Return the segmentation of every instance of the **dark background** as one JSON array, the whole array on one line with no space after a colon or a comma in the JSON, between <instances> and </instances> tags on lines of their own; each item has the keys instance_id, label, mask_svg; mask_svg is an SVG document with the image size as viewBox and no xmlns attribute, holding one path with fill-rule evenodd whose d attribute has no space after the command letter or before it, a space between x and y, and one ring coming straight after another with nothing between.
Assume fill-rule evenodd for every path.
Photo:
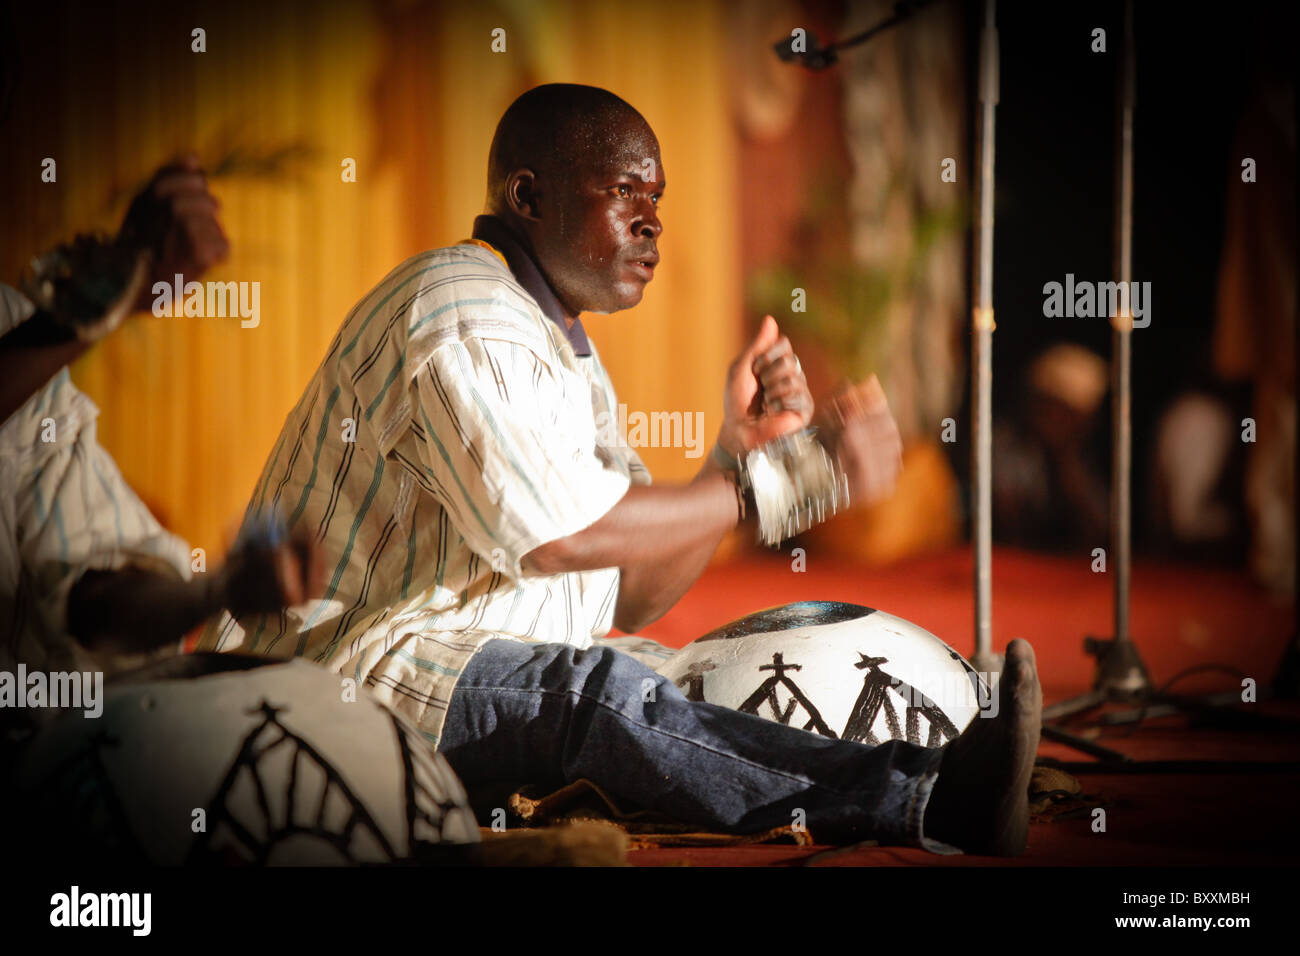
<instances>
[{"instance_id":1,"label":"dark background","mask_svg":"<svg viewBox=\"0 0 1300 956\"><path fill-rule=\"evenodd\" d=\"M1148 455L1158 414L1179 393L1194 386L1226 398L1241 415L1249 414L1249 386L1229 386L1212 380L1210 348L1228 176L1240 174L1240 157L1232 155L1233 136L1260 71L1294 74L1298 37L1295 4L1244 3L1216 7L1140 2L1135 5L1136 63L1133 280L1152 282L1151 326L1133 332L1133 438L1135 533L1140 540L1145 529L1139 513L1151 469ZM1105 320L1043 317L1042 283L1074 274L1076 280L1107 281L1113 274L1117 88L1123 45L1123 2L1041 3L1004 0L997 5L1001 73L996 135L996 224L994 244L994 414L1011 416L1022 399L1021 374L1035 355L1058 341L1077 342L1110 359L1112 330ZM984 4L966 3L969 75L973 106L978 87L978 47ZM1109 396L1103 426L1094 437L1098 459L1109 461ZM1106 29L1107 53L1091 52L1091 30ZM970 128L972 163L976 144L973 110ZM1261 169L1258 188L1268 189L1268 177Z\"/></svg>"}]
</instances>

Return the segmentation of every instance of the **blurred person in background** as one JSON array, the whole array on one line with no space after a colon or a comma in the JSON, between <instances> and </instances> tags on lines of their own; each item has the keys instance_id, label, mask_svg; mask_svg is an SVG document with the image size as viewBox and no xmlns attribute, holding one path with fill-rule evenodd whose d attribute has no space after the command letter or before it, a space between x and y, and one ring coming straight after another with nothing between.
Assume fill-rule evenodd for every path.
<instances>
[{"instance_id":1,"label":"blurred person in background","mask_svg":"<svg viewBox=\"0 0 1300 956\"><path fill-rule=\"evenodd\" d=\"M111 242L83 237L34 262L30 288L46 301L41 307L12 287L0 284L0 466L5 494L0 505L0 670L13 672L20 663L30 671L121 670L142 654L171 644L222 607L256 610L276 609L305 598L314 552L304 541L247 536L214 573L191 576L191 547L164 529L129 486L96 437L97 407L72 383L67 365L114 331L132 313L150 309L154 280L169 282L178 274L192 279L226 256L229 247L216 216L218 206L196 157L190 156L160 169L132 203L119 233ZM32 712L6 709L8 717Z\"/></svg>"},{"instance_id":2,"label":"blurred person in background","mask_svg":"<svg viewBox=\"0 0 1300 956\"><path fill-rule=\"evenodd\" d=\"M1021 386L1023 397L1013 418L997 420L993 430L993 518L1000 540L1021 546L1054 550L1096 546L1108 540L1108 478L1105 459L1097 450L1098 427L1104 425L1104 403L1108 385L1106 363L1093 352L1074 344L1059 344L1049 347L1030 364Z\"/></svg>"}]
</instances>

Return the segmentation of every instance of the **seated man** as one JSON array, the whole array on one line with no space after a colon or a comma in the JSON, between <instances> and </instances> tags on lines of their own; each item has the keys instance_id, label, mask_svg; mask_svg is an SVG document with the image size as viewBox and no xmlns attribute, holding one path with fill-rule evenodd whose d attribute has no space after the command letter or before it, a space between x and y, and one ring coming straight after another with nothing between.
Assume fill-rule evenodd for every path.
<instances>
[{"instance_id":1,"label":"seated man","mask_svg":"<svg viewBox=\"0 0 1300 956\"><path fill-rule=\"evenodd\" d=\"M800 808L814 834L1000 853L1020 852L1026 839L1026 790L1037 739L1040 698L1029 645L1011 643L996 719L982 720L941 752L895 741L873 747L831 739L683 697L675 687L631 656L593 642L614 626L633 634L665 613L699 576L720 540L746 513L734 472L739 453L810 423L814 409L799 365L771 317L727 374L724 421L714 454L687 486L655 486L633 450L603 443L596 423L618 408L614 389L578 318L583 310L611 312L636 305L656 266L664 172L655 135L634 108L602 89L556 83L524 93L503 115L490 148L486 210L467 241L406 260L353 308L287 422L247 507L250 521L277 512L319 538L327 559L324 598L277 614L223 616L208 627L201 648L309 658L365 683L417 724L473 791L476 785L509 780L557 784L585 777L615 797L706 827L751 831L788 824ZM898 467L897 433L878 389L843 398L827 425L856 500L880 494Z\"/></svg>"},{"instance_id":2,"label":"seated man","mask_svg":"<svg viewBox=\"0 0 1300 956\"><path fill-rule=\"evenodd\" d=\"M110 243L88 242L61 247L59 263L34 279L51 293L51 302L40 307L9 286L0 285L0 464L5 492L0 508L0 670L11 672L21 663L31 672L120 669L139 654L173 642L224 606L259 611L301 601L308 592L303 576L307 554L304 541L283 541L274 547L250 540L221 569L192 580L190 546L164 530L125 482L112 459L96 441L97 407L71 383L67 365L116 328L130 312L149 309L154 279L170 282L176 273L195 276L226 254L227 245L216 217L216 203L194 156L160 170L134 201L118 236ZM6 709L5 724L36 719L39 713ZM92 307L96 296L116 286L121 290L105 308Z\"/></svg>"}]
</instances>

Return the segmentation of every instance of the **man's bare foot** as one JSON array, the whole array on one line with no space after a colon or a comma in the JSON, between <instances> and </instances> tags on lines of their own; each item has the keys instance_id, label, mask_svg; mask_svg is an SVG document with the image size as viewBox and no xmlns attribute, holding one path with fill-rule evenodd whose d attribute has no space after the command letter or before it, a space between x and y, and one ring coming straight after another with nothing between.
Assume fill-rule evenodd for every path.
<instances>
[{"instance_id":1,"label":"man's bare foot","mask_svg":"<svg viewBox=\"0 0 1300 956\"><path fill-rule=\"evenodd\" d=\"M977 716L960 736L945 747L938 774L924 815L925 836L959 847L967 852L985 855L1019 855L1026 848L1028 825L1028 787L1041 729L1042 700L1032 647L1025 640L1015 639L1007 647L1003 672L998 687L998 709L995 717Z\"/></svg>"}]
</instances>

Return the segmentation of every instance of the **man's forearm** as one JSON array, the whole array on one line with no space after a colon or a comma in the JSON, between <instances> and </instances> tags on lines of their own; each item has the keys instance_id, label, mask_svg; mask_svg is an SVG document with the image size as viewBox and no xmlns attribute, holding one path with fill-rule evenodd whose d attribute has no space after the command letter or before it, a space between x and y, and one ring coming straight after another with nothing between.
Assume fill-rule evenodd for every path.
<instances>
[{"instance_id":1,"label":"man's forearm","mask_svg":"<svg viewBox=\"0 0 1300 956\"><path fill-rule=\"evenodd\" d=\"M629 633L635 633L657 620L670 610L703 573L723 537L735 524L734 520L719 533L706 535L692 546L688 543L670 559L620 565L619 595L615 613L615 626ZM734 506L735 493L731 483L724 480L719 468L710 456L690 486L723 480Z\"/></svg>"},{"instance_id":2,"label":"man's forearm","mask_svg":"<svg viewBox=\"0 0 1300 956\"><path fill-rule=\"evenodd\" d=\"M524 558L524 568L540 573L555 573L618 566L621 578L614 625L633 633L665 614L700 575L724 535L737 524L739 510L734 485L714 466L707 464L690 484L683 486L633 486L619 503L597 522L579 533L536 549Z\"/></svg>"},{"instance_id":3,"label":"man's forearm","mask_svg":"<svg viewBox=\"0 0 1300 956\"><path fill-rule=\"evenodd\" d=\"M113 572L89 571L76 584L68 598L68 631L88 649L127 653L146 651L179 639L203 620L220 609L220 603L208 581L203 578L187 581L143 570L130 568Z\"/></svg>"},{"instance_id":4,"label":"man's forearm","mask_svg":"<svg viewBox=\"0 0 1300 956\"><path fill-rule=\"evenodd\" d=\"M89 346L70 333L57 328L47 313L39 312L0 338L0 423L6 420L37 392L62 368L84 353Z\"/></svg>"}]
</instances>

